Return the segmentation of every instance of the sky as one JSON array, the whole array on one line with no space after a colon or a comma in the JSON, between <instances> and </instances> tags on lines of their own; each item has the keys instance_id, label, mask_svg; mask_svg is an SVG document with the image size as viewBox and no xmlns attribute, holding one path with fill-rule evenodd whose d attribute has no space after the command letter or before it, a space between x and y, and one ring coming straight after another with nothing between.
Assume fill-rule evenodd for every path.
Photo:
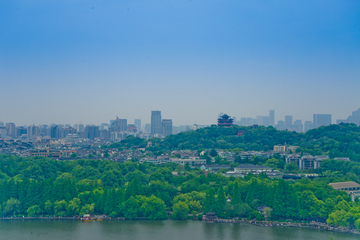
<instances>
[{"instance_id":1,"label":"sky","mask_svg":"<svg viewBox=\"0 0 360 240\"><path fill-rule=\"evenodd\" d=\"M174 125L196 124L214 124L220 111L237 118L267 115L270 109L275 109L275 121L283 120L285 115L293 115L294 119L311 120L314 113L331 114L333 121L346 118L360 106L360 1L316 0L311 1L263 0L121 0L61 0L15 0L0 2L0 121L22 125L55 123L60 124L92 124L109 123L110 119L126 118L130 124L135 119L142 119L142 123L150 123L151 110L162 110L162 118L172 118Z\"/></svg>"}]
</instances>

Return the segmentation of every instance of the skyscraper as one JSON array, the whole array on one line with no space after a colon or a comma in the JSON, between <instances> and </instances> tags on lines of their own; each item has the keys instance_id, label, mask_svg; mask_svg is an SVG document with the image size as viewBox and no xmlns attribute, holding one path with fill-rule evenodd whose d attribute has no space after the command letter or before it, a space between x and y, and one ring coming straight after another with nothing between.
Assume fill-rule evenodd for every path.
<instances>
[{"instance_id":1,"label":"skyscraper","mask_svg":"<svg viewBox=\"0 0 360 240\"><path fill-rule=\"evenodd\" d=\"M172 134L172 119L163 119L162 122L162 133L164 137L165 135L165 137Z\"/></svg>"},{"instance_id":2,"label":"skyscraper","mask_svg":"<svg viewBox=\"0 0 360 240\"><path fill-rule=\"evenodd\" d=\"M314 128L316 128L322 126L326 126L331 124L331 114L313 114L313 124Z\"/></svg>"},{"instance_id":3,"label":"skyscraper","mask_svg":"<svg viewBox=\"0 0 360 240\"><path fill-rule=\"evenodd\" d=\"M140 132L141 130L141 119L136 119L134 120L134 124L135 124L137 128L137 132Z\"/></svg>"},{"instance_id":4,"label":"skyscraper","mask_svg":"<svg viewBox=\"0 0 360 240\"><path fill-rule=\"evenodd\" d=\"M291 129L293 124L293 117L291 115L287 115L286 117L285 115L285 128L287 129Z\"/></svg>"},{"instance_id":5,"label":"skyscraper","mask_svg":"<svg viewBox=\"0 0 360 240\"><path fill-rule=\"evenodd\" d=\"M275 126L275 110L269 110L269 120L270 126Z\"/></svg>"},{"instance_id":6,"label":"skyscraper","mask_svg":"<svg viewBox=\"0 0 360 240\"><path fill-rule=\"evenodd\" d=\"M157 134L162 134L162 128L161 115L161 111L152 111L151 114L151 133L152 135Z\"/></svg>"}]
</instances>

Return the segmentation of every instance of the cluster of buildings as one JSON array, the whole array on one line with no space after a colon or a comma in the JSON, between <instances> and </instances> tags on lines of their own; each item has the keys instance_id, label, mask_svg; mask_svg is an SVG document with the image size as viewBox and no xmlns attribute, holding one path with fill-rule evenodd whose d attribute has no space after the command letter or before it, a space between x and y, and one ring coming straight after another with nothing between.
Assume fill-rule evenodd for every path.
<instances>
[{"instance_id":1,"label":"cluster of buildings","mask_svg":"<svg viewBox=\"0 0 360 240\"><path fill-rule=\"evenodd\" d=\"M313 121L308 121L302 122L302 120L293 120L293 116L289 115L285 116L284 120L280 120L275 123L275 110L269 110L269 116L258 116L255 118L242 118L237 122L235 117L232 117L233 123L237 125L244 126L262 125L263 126L272 126L279 130L286 130L300 132L306 132L309 130L322 126L326 126L332 124L332 114L313 114ZM356 110L346 119L340 119L336 120L336 124L347 123L353 123L360 126L360 109ZM219 118L224 114L220 113Z\"/></svg>"},{"instance_id":2,"label":"cluster of buildings","mask_svg":"<svg viewBox=\"0 0 360 240\"><path fill-rule=\"evenodd\" d=\"M311 156L313 155L306 154L302 156L298 154L290 154L285 157L286 164L287 163L293 163L298 166L300 170L315 169L320 168L322 160L329 159L329 156L325 155ZM334 160L349 161L351 160L348 158L334 158Z\"/></svg>"},{"instance_id":3,"label":"cluster of buildings","mask_svg":"<svg viewBox=\"0 0 360 240\"><path fill-rule=\"evenodd\" d=\"M103 123L99 125L85 125L81 123L73 125L67 124L36 125L24 126L17 126L13 123L10 122L5 124L0 121L0 140L4 140L17 139L21 140L48 139L55 140L69 138L89 139L93 141L97 140L110 141L119 141L131 135L137 137L148 139L154 137L162 138L172 134L176 134L180 132L195 130L199 128L206 127L206 125L192 125L173 126L173 122L172 119L162 119L161 111L151 111L151 123L143 125L142 126L141 119L135 119L133 123L128 123L128 119L121 119L117 117L108 123Z\"/></svg>"},{"instance_id":4,"label":"cluster of buildings","mask_svg":"<svg viewBox=\"0 0 360 240\"><path fill-rule=\"evenodd\" d=\"M331 118L331 114L313 114L313 121L305 121L303 124L302 120L293 120L293 116L289 115L285 116L284 120L279 120L275 125L275 110L270 110L268 116L258 116L255 118L243 118L239 121L234 121L234 124L242 126L250 126L257 125L268 126L272 126L279 130L284 130L300 132L305 132L312 129L322 126L326 126L331 124L332 122Z\"/></svg>"}]
</instances>

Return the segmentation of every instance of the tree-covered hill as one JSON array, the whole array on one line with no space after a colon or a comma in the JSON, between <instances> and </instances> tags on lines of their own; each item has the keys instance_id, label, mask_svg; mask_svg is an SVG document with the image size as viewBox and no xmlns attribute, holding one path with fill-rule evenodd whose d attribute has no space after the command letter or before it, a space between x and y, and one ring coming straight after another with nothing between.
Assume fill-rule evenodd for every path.
<instances>
[{"instance_id":1,"label":"tree-covered hill","mask_svg":"<svg viewBox=\"0 0 360 240\"><path fill-rule=\"evenodd\" d=\"M360 128L354 124L344 124L342 125L333 125L320 127L309 131L305 133L299 133L287 131L279 131L272 127L266 127L262 126L254 127L247 127L235 126L231 128L224 128L213 125L208 127L189 132L184 132L174 135L167 136L164 140L151 139L153 146L147 149L154 151L175 150L192 149L190 150L213 149L236 149L246 151L253 150L262 151L272 150L274 145L284 145L284 144L301 146L298 151L305 152L315 155L320 155L324 153L328 154L332 157L349 157L353 160L360 161ZM237 134L240 130L243 134L241 135Z\"/></svg>"}]
</instances>

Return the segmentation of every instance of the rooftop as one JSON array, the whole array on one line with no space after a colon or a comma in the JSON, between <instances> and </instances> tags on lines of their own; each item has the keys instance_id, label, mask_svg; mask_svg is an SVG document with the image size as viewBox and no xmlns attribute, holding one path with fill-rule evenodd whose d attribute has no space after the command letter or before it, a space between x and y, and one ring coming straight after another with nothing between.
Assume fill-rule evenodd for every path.
<instances>
[{"instance_id":1,"label":"rooftop","mask_svg":"<svg viewBox=\"0 0 360 240\"><path fill-rule=\"evenodd\" d=\"M347 188L360 187L360 184L357 183L353 181L349 181L351 182L343 182L333 183L329 183L333 188L337 190L338 189Z\"/></svg>"},{"instance_id":2,"label":"rooftop","mask_svg":"<svg viewBox=\"0 0 360 240\"><path fill-rule=\"evenodd\" d=\"M262 165L245 164L240 164L235 168L240 168L247 169L245 168L254 169L271 169L270 167Z\"/></svg>"}]
</instances>

